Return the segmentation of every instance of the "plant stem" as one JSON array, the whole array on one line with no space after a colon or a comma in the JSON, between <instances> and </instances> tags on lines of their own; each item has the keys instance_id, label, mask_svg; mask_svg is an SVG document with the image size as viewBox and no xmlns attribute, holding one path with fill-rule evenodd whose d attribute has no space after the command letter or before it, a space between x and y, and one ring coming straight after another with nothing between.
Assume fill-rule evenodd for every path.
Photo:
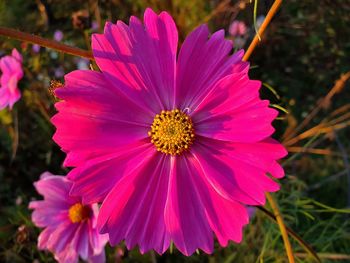
<instances>
[{"instance_id":1,"label":"plant stem","mask_svg":"<svg viewBox=\"0 0 350 263\"><path fill-rule=\"evenodd\" d=\"M291 263L295 263L294 257L291 245L289 240L287 231L277 204L274 199L270 193L266 193L266 196L273 211L277 222L279 226L280 230L284 243L289 262Z\"/></svg>"},{"instance_id":2,"label":"plant stem","mask_svg":"<svg viewBox=\"0 0 350 263\"><path fill-rule=\"evenodd\" d=\"M282 0L275 0L266 17L258 31L255 36L248 48L243 58L243 61L247 61L251 55L253 51L259 42L260 42L264 32L265 32L265 30L276 13L282 3Z\"/></svg>"},{"instance_id":3,"label":"plant stem","mask_svg":"<svg viewBox=\"0 0 350 263\"><path fill-rule=\"evenodd\" d=\"M4 27L0 27L0 35L15 39L22 41L28 42L33 44L37 44L44 47L53 49L64 53L81 57L86 58L90 60L94 60L92 53L88 51L78 48L66 45L56 41L47 39L42 37L23 32L13 29Z\"/></svg>"},{"instance_id":4,"label":"plant stem","mask_svg":"<svg viewBox=\"0 0 350 263\"><path fill-rule=\"evenodd\" d=\"M316 261L320 263L321 261L318 255L309 244L305 241L295 232L293 230L286 226L286 229L289 234L293 237L293 239L297 241L303 249L311 255L312 255L315 260ZM272 213L263 207L258 206L257 208L266 214L269 218L275 222L277 221L276 218L273 213Z\"/></svg>"}]
</instances>

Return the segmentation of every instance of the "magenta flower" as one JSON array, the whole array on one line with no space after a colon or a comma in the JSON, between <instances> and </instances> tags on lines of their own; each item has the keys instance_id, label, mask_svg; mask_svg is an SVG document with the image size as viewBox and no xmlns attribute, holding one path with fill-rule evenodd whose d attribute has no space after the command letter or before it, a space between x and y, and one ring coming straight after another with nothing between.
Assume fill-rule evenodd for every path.
<instances>
[{"instance_id":1,"label":"magenta flower","mask_svg":"<svg viewBox=\"0 0 350 263\"><path fill-rule=\"evenodd\" d=\"M56 30L54 33L54 40L58 41L58 42L62 41L62 40L64 36L63 32L60 30Z\"/></svg>"},{"instance_id":2,"label":"magenta flower","mask_svg":"<svg viewBox=\"0 0 350 263\"><path fill-rule=\"evenodd\" d=\"M229 28L229 32L231 36L235 37L242 36L246 34L247 30L245 23L241 21L236 20L232 22Z\"/></svg>"},{"instance_id":3,"label":"magenta flower","mask_svg":"<svg viewBox=\"0 0 350 263\"><path fill-rule=\"evenodd\" d=\"M142 253L151 249L163 254L172 241L183 254L190 255L198 248L210 254L213 249L213 232L222 246L227 246L229 239L239 243L242 238L242 227L249 222L246 205L261 205L265 203L264 193L278 190L280 186L265 173L268 173L277 178L283 177L284 171L276 161L287 154L283 146L269 137L275 131L271 124L277 115L277 111L268 107L269 101L259 99L260 82L248 78L249 63L242 62L243 50L232 55L232 43L224 38L224 31L220 30L210 36L206 25L200 26L191 33L184 42L177 57L178 33L174 22L167 12L156 15L150 8L144 13L144 26L135 16L131 18L128 26L119 20L116 24L106 23L103 34L93 34L92 45L94 57L101 71L77 70L65 76L65 85L54 92L62 100L55 105L58 111L52 120L57 129L54 139L67 154L64 165L75 167L68 176L74 183L70 194L82 196L84 204L103 202L98 219L98 227L102 233L109 233L110 243L114 245L124 239L128 249L138 244Z\"/></svg>"},{"instance_id":4,"label":"magenta flower","mask_svg":"<svg viewBox=\"0 0 350 263\"><path fill-rule=\"evenodd\" d=\"M41 46L37 44L33 44L32 49L34 53L39 53L41 48Z\"/></svg>"},{"instance_id":5,"label":"magenta flower","mask_svg":"<svg viewBox=\"0 0 350 263\"><path fill-rule=\"evenodd\" d=\"M1 87L0 88L0 110L1 110L8 106L11 109L16 102L20 99L21 95L20 91L17 86L18 81L23 77L22 62L22 57L20 53L14 48L11 55L4 56L0 60L0 69L2 73L0 80Z\"/></svg>"},{"instance_id":6,"label":"magenta flower","mask_svg":"<svg viewBox=\"0 0 350 263\"><path fill-rule=\"evenodd\" d=\"M38 237L38 245L39 249L46 249L53 252L57 261L71 263L78 262L79 257L90 262L105 262L104 247L107 241L107 235L99 235L96 226L98 208L96 204L92 205L82 205L81 198L68 196L72 183L63 176L56 176L47 172L42 175L40 180L34 184L37 190L44 198L44 200L30 202L29 208L34 209L32 216L32 220L37 227L45 228Z\"/></svg>"}]
</instances>

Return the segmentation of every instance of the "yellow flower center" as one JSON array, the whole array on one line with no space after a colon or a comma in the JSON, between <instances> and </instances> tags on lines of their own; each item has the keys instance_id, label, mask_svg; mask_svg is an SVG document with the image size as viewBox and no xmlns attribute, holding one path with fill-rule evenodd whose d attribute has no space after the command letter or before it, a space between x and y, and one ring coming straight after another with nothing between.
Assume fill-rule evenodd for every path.
<instances>
[{"instance_id":1,"label":"yellow flower center","mask_svg":"<svg viewBox=\"0 0 350 263\"><path fill-rule=\"evenodd\" d=\"M78 223L88 218L89 218L91 212L90 208L80 203L76 203L69 208L69 219L70 219L72 223Z\"/></svg>"},{"instance_id":2,"label":"yellow flower center","mask_svg":"<svg viewBox=\"0 0 350 263\"><path fill-rule=\"evenodd\" d=\"M177 109L169 111L161 111L161 113L156 115L152 124L151 129L148 134L151 138L151 142L156 146L157 150L166 154L177 155L181 154L184 151L189 149L193 142L195 137L193 123L189 116L183 112Z\"/></svg>"}]
</instances>

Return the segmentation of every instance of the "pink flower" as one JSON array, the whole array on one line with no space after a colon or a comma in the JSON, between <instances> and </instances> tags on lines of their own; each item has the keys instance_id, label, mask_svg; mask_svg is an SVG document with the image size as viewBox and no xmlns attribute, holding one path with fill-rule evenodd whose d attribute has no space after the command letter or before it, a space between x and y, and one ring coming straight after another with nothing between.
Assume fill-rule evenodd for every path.
<instances>
[{"instance_id":1,"label":"pink flower","mask_svg":"<svg viewBox=\"0 0 350 263\"><path fill-rule=\"evenodd\" d=\"M105 262L104 247L107 241L107 237L99 235L96 226L98 208L96 204L92 205L82 205L81 198L68 196L72 183L62 176L56 176L47 172L42 175L40 180L34 184L37 190L44 198L44 200L30 202L29 208L34 209L32 216L32 220L37 227L45 228L38 237L38 245L39 249L46 249L53 252L57 261L71 263L78 262L79 257L90 262Z\"/></svg>"},{"instance_id":2,"label":"pink flower","mask_svg":"<svg viewBox=\"0 0 350 263\"><path fill-rule=\"evenodd\" d=\"M11 55L4 56L0 60L0 69L2 73L0 80L1 87L0 88L0 110L4 109L7 105L11 109L16 102L20 99L21 95L20 91L17 86L18 81L23 77L22 62L22 57L19 52L14 48Z\"/></svg>"},{"instance_id":3,"label":"pink flower","mask_svg":"<svg viewBox=\"0 0 350 263\"><path fill-rule=\"evenodd\" d=\"M227 246L229 239L239 243L242 238L242 229L249 221L246 205L264 205L266 192L278 191L279 185L266 174L279 178L284 176L284 171L276 161L287 154L283 146L269 137L275 131L271 124L277 115L277 111L268 107L269 101L259 99L260 82L248 78L249 63L242 62L243 50L231 55L232 43L224 38L224 31L220 30L210 36L206 25L199 26L185 40L177 57L178 33L174 22L168 13L155 14L150 8L144 13L144 26L135 16L131 18L128 26L119 20L116 24L106 23L103 34L94 34L92 38L93 54L101 72L86 70L76 70L65 76L65 85L54 92L62 100L55 105L58 111L52 120L57 129L54 139L67 154L64 165L74 167L68 176L74 183L70 194L82 196L84 204L103 202L98 219L98 227L101 233L108 233L112 246L124 239L128 249L138 244L142 253L151 249L163 254L172 240L182 254L189 255L199 248L210 254L213 250L213 232L222 246Z\"/></svg>"},{"instance_id":4,"label":"pink flower","mask_svg":"<svg viewBox=\"0 0 350 263\"><path fill-rule=\"evenodd\" d=\"M56 30L54 33L54 40L58 41L58 42L62 41L62 40L64 36L63 32L60 30Z\"/></svg>"},{"instance_id":5,"label":"pink flower","mask_svg":"<svg viewBox=\"0 0 350 263\"><path fill-rule=\"evenodd\" d=\"M39 53L41 48L41 46L37 44L33 44L32 49L34 53Z\"/></svg>"},{"instance_id":6,"label":"pink flower","mask_svg":"<svg viewBox=\"0 0 350 263\"><path fill-rule=\"evenodd\" d=\"M231 36L235 37L240 36L242 36L246 34L247 30L246 26L244 22L235 20L235 21L232 22L229 28L229 32Z\"/></svg>"}]
</instances>

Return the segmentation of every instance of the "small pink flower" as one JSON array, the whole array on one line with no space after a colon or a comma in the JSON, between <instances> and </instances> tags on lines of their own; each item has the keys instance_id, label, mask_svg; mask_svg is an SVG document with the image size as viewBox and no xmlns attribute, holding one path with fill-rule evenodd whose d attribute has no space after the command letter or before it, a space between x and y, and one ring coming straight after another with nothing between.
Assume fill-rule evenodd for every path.
<instances>
[{"instance_id":1,"label":"small pink flower","mask_svg":"<svg viewBox=\"0 0 350 263\"><path fill-rule=\"evenodd\" d=\"M22 57L19 52L14 48L11 55L4 56L0 60L0 69L2 73L0 80L0 110L4 109L7 105L11 109L16 102L20 99L21 95L20 91L17 86L18 81L23 77L22 62Z\"/></svg>"},{"instance_id":2,"label":"small pink flower","mask_svg":"<svg viewBox=\"0 0 350 263\"><path fill-rule=\"evenodd\" d=\"M32 220L35 225L44 229L39 236L38 241L38 245L39 249L46 249L54 253L56 260L63 263L71 263L78 262L79 256L84 260L89 260L89 262L105 262L104 247L107 241L107 236L99 234L96 227L96 223L98 212L98 208L96 204L92 205L82 205L81 198L68 196L72 183L62 176L56 176L47 172L42 175L40 180L34 184L37 190L44 198L44 200L30 202L29 208L34 210L32 214Z\"/></svg>"},{"instance_id":3,"label":"small pink flower","mask_svg":"<svg viewBox=\"0 0 350 263\"><path fill-rule=\"evenodd\" d=\"M41 48L41 46L37 44L33 44L32 49L34 53L39 53Z\"/></svg>"},{"instance_id":4,"label":"small pink flower","mask_svg":"<svg viewBox=\"0 0 350 263\"><path fill-rule=\"evenodd\" d=\"M244 22L235 20L235 21L232 22L229 28L229 32L231 36L235 37L240 36L242 36L246 34L247 30L246 26Z\"/></svg>"},{"instance_id":5,"label":"small pink flower","mask_svg":"<svg viewBox=\"0 0 350 263\"><path fill-rule=\"evenodd\" d=\"M58 41L58 42L62 41L62 40L64 36L63 32L60 30L56 30L54 33L54 40Z\"/></svg>"},{"instance_id":6,"label":"small pink flower","mask_svg":"<svg viewBox=\"0 0 350 263\"><path fill-rule=\"evenodd\" d=\"M106 23L103 34L94 34L92 38L92 48L95 60L101 71L77 70L65 76L65 84L54 93L62 100L56 104L58 112L51 120L57 129L53 138L67 154L64 165L75 167L68 175L73 182L71 194L82 196L83 204L103 202L98 219L98 227L101 233L108 233L112 246L124 240L128 250L138 244L142 253L152 249L163 254L172 241L184 255L191 255L198 247L209 254L214 250L214 233L220 245L226 246L230 240L237 242L242 241L242 229L249 221L246 205L264 205L266 192L278 191L279 186L267 173L276 178L284 177L284 170L276 161L288 154L283 146L270 137L274 131L271 122L279 115L277 111L269 107L269 101L259 99L260 81L248 79L249 63L242 61L243 51L232 54L232 42L224 39L225 35L223 29L210 35L207 25L200 25L186 38L178 54L178 35L175 23L168 13L164 12L158 15L148 8L144 15L144 23L132 16L128 25L119 20L116 24Z\"/></svg>"}]
</instances>

